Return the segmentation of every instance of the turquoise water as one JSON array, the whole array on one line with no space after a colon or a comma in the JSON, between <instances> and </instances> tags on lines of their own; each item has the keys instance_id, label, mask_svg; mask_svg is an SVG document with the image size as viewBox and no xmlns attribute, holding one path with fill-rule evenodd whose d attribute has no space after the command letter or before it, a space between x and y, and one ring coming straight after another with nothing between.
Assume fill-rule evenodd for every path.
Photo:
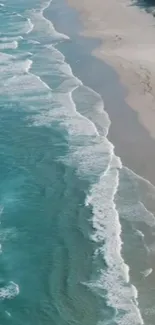
<instances>
[{"instance_id":1,"label":"turquoise water","mask_svg":"<svg viewBox=\"0 0 155 325\"><path fill-rule=\"evenodd\" d=\"M28 1L14 0L7 0L0 5L0 177L0 213L1 217L0 232L0 325L11 324L15 325L49 324L62 325L71 324L92 325L97 324L124 325L144 324L138 304L138 290L135 286L138 281L140 272L152 268L150 260L147 255L149 247L153 252L153 241L145 243L150 236L150 228L154 229L154 218L141 201L147 191L154 201L154 188L148 183L143 186L143 181L130 171L122 167L121 160L115 156L113 146L107 138L110 121L104 109L104 104L100 95L84 85L80 79L73 75L70 65L66 62L64 54L57 49L60 43L66 46L71 41L68 36L57 32L51 22L44 17L44 11L53 3L35 0ZM139 245L134 260L141 255L137 268L131 257L134 239ZM143 314L145 305L142 292L141 304ZM151 312L153 297L147 310ZM133 274L133 285L129 273ZM144 231L147 237L144 241Z\"/></svg>"}]
</instances>

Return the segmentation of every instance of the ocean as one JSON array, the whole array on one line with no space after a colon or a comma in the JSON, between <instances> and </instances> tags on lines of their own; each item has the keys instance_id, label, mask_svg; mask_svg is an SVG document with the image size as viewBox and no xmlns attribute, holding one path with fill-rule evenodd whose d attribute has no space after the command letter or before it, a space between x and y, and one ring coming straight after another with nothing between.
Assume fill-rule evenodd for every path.
<instances>
[{"instance_id":1,"label":"ocean","mask_svg":"<svg viewBox=\"0 0 155 325\"><path fill-rule=\"evenodd\" d=\"M121 159L115 155L114 145L107 139L111 122L104 106L104 100L101 95L83 83L79 76L74 75L69 59L74 60L70 51L66 61L65 52L73 41L68 35L55 29L52 19L48 20L44 12L53 9L52 1L26 0L5 0L0 5L0 214L1 218L0 229L0 325L23 325L42 324L65 325L69 324L84 325L106 324L111 325L138 325L142 324L153 325L154 313L154 293L153 274L155 250L155 228L154 207L155 189L152 184L122 165ZM57 13L61 14L61 0L57 4Z\"/></svg>"}]
</instances>

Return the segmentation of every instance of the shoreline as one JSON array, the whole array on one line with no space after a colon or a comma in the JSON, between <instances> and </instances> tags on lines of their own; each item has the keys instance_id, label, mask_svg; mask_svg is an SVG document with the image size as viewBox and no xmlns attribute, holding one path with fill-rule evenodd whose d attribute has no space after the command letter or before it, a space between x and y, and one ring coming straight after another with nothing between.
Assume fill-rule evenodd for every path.
<instances>
[{"instance_id":1,"label":"shoreline","mask_svg":"<svg viewBox=\"0 0 155 325\"><path fill-rule=\"evenodd\" d=\"M155 129L151 118L155 118L155 69L154 65L155 49L155 43L154 39L155 31L154 27L155 21L153 15L146 13L145 9L141 9L130 0L126 0L126 4L123 0L111 0L104 4L99 0L96 2L86 0L82 1L71 0L67 0L70 6L72 6L79 12L83 25L84 29L81 34L87 37L99 38L101 42L100 46L93 50L92 54L105 62L114 68L117 72L123 85L127 88L126 102L138 113L139 120L155 140ZM143 34L141 32L143 27Z\"/></svg>"},{"instance_id":2,"label":"shoreline","mask_svg":"<svg viewBox=\"0 0 155 325\"><path fill-rule=\"evenodd\" d=\"M81 79L84 84L100 94L103 99L105 108L111 121L111 124L108 135L108 139L115 145L115 154L120 157L123 164L137 174L155 185L155 169L154 165L155 157L155 143L154 139L150 134L147 128L142 125L139 120L138 112L130 107L127 102L126 99L128 95L127 89L120 78L116 70L102 58L96 57L95 53L101 49L103 40L96 36L95 38L81 35L81 34L85 34L81 20L79 20L79 12L75 10L75 0L73 1L74 9L63 0L61 0L61 12L56 9L58 5L55 0L51 4L51 9L45 10L45 15L50 20L52 16L52 21L57 31L63 32L68 35L71 39L68 43L68 52L64 53L67 61L71 66L74 74ZM69 22L67 21L68 17L68 12L70 18ZM72 23L73 28L69 29Z\"/></svg>"},{"instance_id":3,"label":"shoreline","mask_svg":"<svg viewBox=\"0 0 155 325\"><path fill-rule=\"evenodd\" d=\"M58 32L63 32L70 37L70 40L63 42L57 47L65 56L65 60L71 67L74 75L80 79L84 85L89 87L102 96L105 106L105 110L108 114L111 121L110 131L107 138L114 144L116 155L120 157L124 167L128 166L131 180L125 189L122 180L118 189L115 201L119 214L121 228L122 248L121 252L125 262L129 267L129 273L131 282L136 288L136 295L138 306L144 320L148 323L155 316L151 315L147 315L147 302L150 297L149 293L153 285L154 265L151 252L148 257L148 252L147 248L151 246L154 241L154 226L150 225L145 222L144 217L149 218L153 218L153 214L151 215L150 211L155 212L154 199L154 192L155 188L148 182L155 183L154 174L155 174L154 163L155 142L143 125L139 123L137 112L131 109L125 100L127 95L127 92L114 69L109 65L92 54L94 50L102 45L100 39L85 37L81 36L81 24L79 21L77 11L66 5L66 0L53 0L51 7L45 14L45 17L51 20ZM126 216L126 208L121 211L121 198L127 199L124 195L131 196L131 219ZM143 254L142 260L141 255L140 244L142 244ZM128 247L128 239L131 238L131 245ZM140 215L137 209L137 202L140 209ZM134 258L132 252L137 248ZM150 275L147 280L145 280L146 275ZM136 220L135 213L140 219ZM134 173L135 172L136 179L134 181ZM148 162L147 155L149 156L149 164ZM122 178L122 175L123 168L120 174ZM151 295L152 299L154 299L154 295ZM73 28L70 28L73 22ZM144 322L141 318L141 324ZM152 160L150 158L152 153ZM135 243L139 245L134 246ZM101 120L99 126L101 126Z\"/></svg>"}]
</instances>

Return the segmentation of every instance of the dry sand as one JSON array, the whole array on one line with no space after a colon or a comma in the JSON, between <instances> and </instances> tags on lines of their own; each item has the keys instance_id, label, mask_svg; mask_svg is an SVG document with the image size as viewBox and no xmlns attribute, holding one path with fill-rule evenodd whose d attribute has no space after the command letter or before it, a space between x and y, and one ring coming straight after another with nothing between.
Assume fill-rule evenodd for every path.
<instances>
[{"instance_id":1,"label":"dry sand","mask_svg":"<svg viewBox=\"0 0 155 325\"><path fill-rule=\"evenodd\" d=\"M68 0L69 4L75 7L80 12L84 26L84 35L90 37L95 37L100 38L103 42L100 47L93 52L98 57L114 67L117 71L123 84L127 87L128 93L126 100L131 107L138 112L139 121L145 126L153 138L155 138L155 19L152 14L148 14L145 10L141 9L128 0Z\"/></svg>"}]
</instances>

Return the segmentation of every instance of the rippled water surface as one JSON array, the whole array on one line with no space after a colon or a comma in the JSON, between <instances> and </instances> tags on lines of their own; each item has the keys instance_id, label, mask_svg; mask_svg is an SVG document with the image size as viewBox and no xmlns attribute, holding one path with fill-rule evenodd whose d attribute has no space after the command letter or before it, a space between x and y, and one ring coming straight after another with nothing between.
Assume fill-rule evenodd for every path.
<instances>
[{"instance_id":1,"label":"rippled water surface","mask_svg":"<svg viewBox=\"0 0 155 325\"><path fill-rule=\"evenodd\" d=\"M143 199L148 192L150 200L154 199L154 188L122 166L120 159L115 156L113 146L107 138L110 121L104 109L104 104L100 95L84 85L72 72L71 66L67 63L64 54L57 49L60 42L67 46L69 39L67 35L56 31L51 21L45 19L44 12L53 3L36 0L27 1L17 0L8 0L0 4L0 208L0 324L22 325L43 324L53 324L57 325L76 324L84 325L107 324L135 325L144 324L138 304L138 293L136 283L140 286L140 280L151 274L153 267L150 256L154 251L154 241L149 239L155 226L154 215L146 209ZM153 296L151 296L150 305L146 306L142 298L140 302L145 315L153 315ZM130 272L133 276L133 284L130 278ZM137 250L133 253L134 242ZM140 260L136 267L137 255ZM102 127L98 128L99 122Z\"/></svg>"}]
</instances>

